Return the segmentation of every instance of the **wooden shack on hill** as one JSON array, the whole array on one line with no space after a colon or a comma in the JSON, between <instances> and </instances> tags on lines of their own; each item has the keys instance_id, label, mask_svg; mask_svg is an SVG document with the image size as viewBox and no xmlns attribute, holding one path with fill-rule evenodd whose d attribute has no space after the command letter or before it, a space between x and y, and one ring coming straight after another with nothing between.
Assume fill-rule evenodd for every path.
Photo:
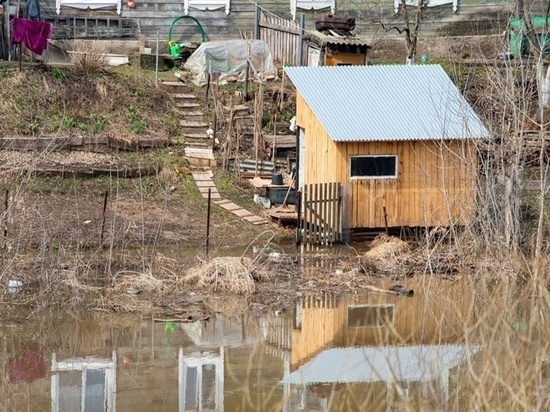
<instances>
[{"instance_id":1,"label":"wooden shack on hill","mask_svg":"<svg viewBox=\"0 0 550 412\"><path fill-rule=\"evenodd\" d=\"M391 227L431 227L469 224L475 211L476 197L477 157L473 139L488 138L489 132L440 65L404 66L292 67L284 70L297 88L296 118L298 141L298 188L302 193L301 230L308 243L330 243L343 240L343 233Z\"/></svg>"}]
</instances>

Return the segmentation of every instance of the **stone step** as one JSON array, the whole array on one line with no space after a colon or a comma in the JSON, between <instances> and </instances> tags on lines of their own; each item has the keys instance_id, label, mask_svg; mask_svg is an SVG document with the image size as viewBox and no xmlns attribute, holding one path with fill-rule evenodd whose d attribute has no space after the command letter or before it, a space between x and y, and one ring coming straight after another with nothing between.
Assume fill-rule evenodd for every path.
<instances>
[{"instance_id":1,"label":"stone step","mask_svg":"<svg viewBox=\"0 0 550 412\"><path fill-rule=\"evenodd\" d=\"M183 83L179 82L161 82L160 87L164 90L173 95L178 94L191 94L192 90L191 87Z\"/></svg>"},{"instance_id":2,"label":"stone step","mask_svg":"<svg viewBox=\"0 0 550 412\"><path fill-rule=\"evenodd\" d=\"M245 105L237 105L232 107L228 106L225 106L224 109L228 112L230 112L233 108L233 112L236 113L249 112L249 107Z\"/></svg>"},{"instance_id":3,"label":"stone step","mask_svg":"<svg viewBox=\"0 0 550 412\"><path fill-rule=\"evenodd\" d=\"M185 133L184 136L185 139L208 139L206 133L200 134L202 133Z\"/></svg>"},{"instance_id":4,"label":"stone step","mask_svg":"<svg viewBox=\"0 0 550 412\"><path fill-rule=\"evenodd\" d=\"M175 93L171 94L174 99L179 100L190 100L192 101L197 99L197 98L194 94L186 93Z\"/></svg>"},{"instance_id":5,"label":"stone step","mask_svg":"<svg viewBox=\"0 0 550 412\"><path fill-rule=\"evenodd\" d=\"M187 142L186 140L184 148L199 148L203 149L205 148L209 148L210 146L209 142L197 142L195 141L191 142Z\"/></svg>"},{"instance_id":6,"label":"stone step","mask_svg":"<svg viewBox=\"0 0 550 412\"><path fill-rule=\"evenodd\" d=\"M195 109L200 107L200 104L195 102L181 101L180 102L176 102L176 107L180 108L181 109Z\"/></svg>"},{"instance_id":7,"label":"stone step","mask_svg":"<svg viewBox=\"0 0 550 412\"><path fill-rule=\"evenodd\" d=\"M164 86L184 86L189 87L188 85L183 82L178 80L179 81L162 81L160 84Z\"/></svg>"},{"instance_id":8,"label":"stone step","mask_svg":"<svg viewBox=\"0 0 550 412\"><path fill-rule=\"evenodd\" d=\"M190 117L196 117L200 116L201 117L204 115L202 111L190 110L180 110L181 115L185 118Z\"/></svg>"},{"instance_id":9,"label":"stone step","mask_svg":"<svg viewBox=\"0 0 550 412\"><path fill-rule=\"evenodd\" d=\"M205 134L208 126L208 124L202 121L185 120L181 120L180 122L180 126L187 128L202 128L205 130Z\"/></svg>"}]
</instances>

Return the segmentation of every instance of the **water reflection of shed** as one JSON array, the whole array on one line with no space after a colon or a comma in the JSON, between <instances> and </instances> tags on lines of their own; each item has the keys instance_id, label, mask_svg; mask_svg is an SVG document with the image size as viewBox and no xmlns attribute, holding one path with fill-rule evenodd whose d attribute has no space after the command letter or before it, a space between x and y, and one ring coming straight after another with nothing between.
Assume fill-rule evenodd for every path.
<instances>
[{"instance_id":1,"label":"water reflection of shed","mask_svg":"<svg viewBox=\"0 0 550 412\"><path fill-rule=\"evenodd\" d=\"M468 303L447 305L444 297L438 296L438 305L434 305L434 299L425 292L417 294L414 298L376 294L348 296L340 298L330 295L305 298L295 309L292 337L291 363L282 380L286 410L292 410L299 405L309 408L329 407L329 403L339 399L337 404L350 406L345 398L351 392L355 393L353 401L383 410L392 407L415 394L438 393L437 405L444 405L448 401L450 376L452 370L462 361L478 352L479 348L462 345L462 334ZM459 302L463 291L448 283L446 290L449 301Z\"/></svg>"},{"instance_id":2,"label":"water reflection of shed","mask_svg":"<svg viewBox=\"0 0 550 412\"><path fill-rule=\"evenodd\" d=\"M294 410L294 403L302 405L307 403L307 387L312 386L339 384L368 384L385 383L385 392L386 410L392 410L390 406L402 401L402 397L409 398L409 391L415 390L415 383L425 395L430 392L438 394L438 404L446 405L449 399L450 371L466 359L479 351L479 347L469 348L463 345L414 345L416 346L390 347L334 348L325 350L293 372L284 377L283 382L285 389L287 409ZM335 393L329 393L321 398L321 404L326 403L330 396L334 397ZM396 391L406 395L395 396ZM291 386L296 389L291 391Z\"/></svg>"},{"instance_id":3,"label":"water reflection of shed","mask_svg":"<svg viewBox=\"0 0 550 412\"><path fill-rule=\"evenodd\" d=\"M426 297L418 296L412 299L394 296L372 294L363 296L352 296L341 298L326 296L320 299L310 297L299 303L296 309L295 328L292 335L292 365L302 364L327 345L343 347L348 346L409 344L422 343L454 343L458 341L463 327L461 313L451 306L431 305Z\"/></svg>"}]
</instances>

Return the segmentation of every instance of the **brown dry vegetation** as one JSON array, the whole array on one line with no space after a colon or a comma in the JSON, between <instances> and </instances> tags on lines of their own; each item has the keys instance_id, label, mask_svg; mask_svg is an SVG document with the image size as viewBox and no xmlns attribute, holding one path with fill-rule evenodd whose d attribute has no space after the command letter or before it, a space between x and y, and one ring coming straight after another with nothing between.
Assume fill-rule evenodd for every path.
<instances>
[{"instance_id":1,"label":"brown dry vegetation","mask_svg":"<svg viewBox=\"0 0 550 412\"><path fill-rule=\"evenodd\" d=\"M202 294L244 293L243 304L284 305L308 291L357 291L382 277L397 280L418 274L487 277L516 284L537 277L543 286L547 284L546 246L536 228L544 235L548 232L548 211L540 204L541 192L536 185L526 194L518 190L508 191L532 170L525 166L538 160L536 156L509 156L520 145L521 127L534 113L531 70L523 77L520 68L486 68L459 66L449 70L495 134L494 143L480 145L481 173L478 219L469 227L431 230L411 244L392 238L379 238L365 255L360 244L356 251L290 255L250 260L244 265L235 264L251 257L240 251L224 252L225 246L251 246L263 228L251 227L214 206L210 245L214 251L210 257L234 254L234 260L211 260L204 256L205 204L192 180L180 146L142 154L80 154L76 156L46 152L30 154L2 154L1 195L9 206L1 221L6 232L1 251L0 291L4 301L41 308L56 303L115 311L144 311L181 312L194 292ZM0 136L28 135L103 134L126 140L177 136L171 100L137 69L129 68L82 74L72 70L43 67L3 72L0 94ZM33 173L41 168L88 168L94 165L111 165L115 171L132 164L151 168L154 174L128 180L112 174L101 178L81 179L74 177L38 177ZM261 124L265 133L272 133L272 125L293 111L292 89L288 83L267 87ZM220 191L240 204L251 197L238 178L216 171ZM216 88L218 119L226 119L226 104L235 103L239 84ZM6 279L22 279L25 293L9 294ZM292 237L292 233L277 230L276 238ZM520 213L522 207L531 211L529 216ZM194 255L198 255L205 261L198 265ZM105 192L109 198L103 214ZM504 93L508 88L517 94Z\"/></svg>"}]
</instances>

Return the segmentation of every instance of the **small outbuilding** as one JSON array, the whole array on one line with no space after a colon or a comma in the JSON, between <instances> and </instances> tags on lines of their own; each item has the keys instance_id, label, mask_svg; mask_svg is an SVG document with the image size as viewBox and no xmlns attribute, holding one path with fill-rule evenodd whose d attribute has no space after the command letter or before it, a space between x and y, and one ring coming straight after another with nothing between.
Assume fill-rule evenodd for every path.
<instances>
[{"instance_id":1,"label":"small outbuilding","mask_svg":"<svg viewBox=\"0 0 550 412\"><path fill-rule=\"evenodd\" d=\"M307 34L308 44L308 66L331 66L354 65L366 65L368 62L370 47L365 41L351 33L333 30L326 31L328 32L313 31Z\"/></svg>"},{"instance_id":2,"label":"small outbuilding","mask_svg":"<svg viewBox=\"0 0 550 412\"><path fill-rule=\"evenodd\" d=\"M302 194L301 229L306 241L314 243L330 243L344 240L342 235L363 229L432 227L468 224L474 215L476 202L477 156L474 139L489 138L489 132L453 82L440 65L296 67L284 68L297 89L296 104L298 187Z\"/></svg>"}]
</instances>

